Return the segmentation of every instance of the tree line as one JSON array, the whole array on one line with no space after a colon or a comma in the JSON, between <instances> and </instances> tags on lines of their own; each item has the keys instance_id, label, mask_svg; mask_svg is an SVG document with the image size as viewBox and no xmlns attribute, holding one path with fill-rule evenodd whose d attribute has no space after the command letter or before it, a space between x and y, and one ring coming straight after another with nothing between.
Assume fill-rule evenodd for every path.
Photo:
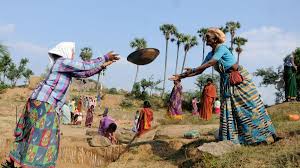
<instances>
[{"instance_id":1,"label":"tree line","mask_svg":"<svg viewBox=\"0 0 300 168\"><path fill-rule=\"evenodd\" d=\"M176 44L176 63L174 69L174 74L178 74L178 68L180 52L181 47L183 47L183 60L180 73L181 71L181 74L184 70L188 54L191 49L199 44L198 40L196 35L187 34L180 32L174 24L162 24L159 28L163 35L165 40L165 53L164 66L163 85L161 90L163 96L165 92L165 84L167 75L166 73L168 66L168 50L170 41ZM236 52L238 56L238 61L239 63L240 55L243 50L242 48L248 40L242 37L236 36L236 32L241 26L240 22L229 21L223 27L219 27L225 34L230 33L230 50ZM204 61L205 57L206 39L206 35L208 28L201 27L196 32L202 43L202 61ZM147 41L143 38L139 38L135 37L130 43L130 47L136 50L142 49L147 47ZM139 70L139 66L137 66L134 82L134 85L137 81ZM203 81L203 76L199 76L196 81L196 85L200 87L199 81ZM213 68L211 78L217 78L213 74ZM206 78L209 76L205 76Z\"/></svg>"},{"instance_id":2,"label":"tree line","mask_svg":"<svg viewBox=\"0 0 300 168\"><path fill-rule=\"evenodd\" d=\"M18 64L13 61L11 57L11 55L6 46L0 44L0 80L1 88L12 86L10 87L15 87L18 81L23 78L25 84L28 84L30 76L34 74L32 70L28 68L27 69L28 62L29 64L29 59L25 58L22 58Z\"/></svg>"}]
</instances>

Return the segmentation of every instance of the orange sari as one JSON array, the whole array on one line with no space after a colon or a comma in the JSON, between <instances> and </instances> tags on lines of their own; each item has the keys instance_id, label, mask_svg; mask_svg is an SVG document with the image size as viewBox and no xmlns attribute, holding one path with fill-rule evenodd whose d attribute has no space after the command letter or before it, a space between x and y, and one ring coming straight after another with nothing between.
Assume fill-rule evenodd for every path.
<instances>
[{"instance_id":1,"label":"orange sari","mask_svg":"<svg viewBox=\"0 0 300 168\"><path fill-rule=\"evenodd\" d=\"M79 112L82 112L82 102L80 98L78 101L77 108Z\"/></svg>"},{"instance_id":2,"label":"orange sari","mask_svg":"<svg viewBox=\"0 0 300 168\"><path fill-rule=\"evenodd\" d=\"M201 118L205 120L210 120L212 118L213 104L215 98L217 97L216 88L213 84L208 84L204 87L202 95L201 108L199 113Z\"/></svg>"},{"instance_id":3,"label":"orange sari","mask_svg":"<svg viewBox=\"0 0 300 168\"><path fill-rule=\"evenodd\" d=\"M139 136L146 132L147 131L151 129L151 123L153 119L153 113L151 109L149 108L144 108L140 111L140 115L138 121L138 134Z\"/></svg>"}]
</instances>

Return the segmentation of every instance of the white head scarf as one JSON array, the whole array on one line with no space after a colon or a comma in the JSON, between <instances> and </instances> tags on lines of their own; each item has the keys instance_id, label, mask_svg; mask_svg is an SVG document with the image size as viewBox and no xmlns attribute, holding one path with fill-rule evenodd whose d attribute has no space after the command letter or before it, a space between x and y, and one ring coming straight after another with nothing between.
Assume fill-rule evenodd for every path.
<instances>
[{"instance_id":1,"label":"white head scarf","mask_svg":"<svg viewBox=\"0 0 300 168\"><path fill-rule=\"evenodd\" d=\"M51 65L53 65L55 61L56 57L53 56L54 53L55 55L70 59L73 59L73 57L75 50L75 43L73 42L62 42L58 44L53 48L48 51L50 62Z\"/></svg>"}]
</instances>

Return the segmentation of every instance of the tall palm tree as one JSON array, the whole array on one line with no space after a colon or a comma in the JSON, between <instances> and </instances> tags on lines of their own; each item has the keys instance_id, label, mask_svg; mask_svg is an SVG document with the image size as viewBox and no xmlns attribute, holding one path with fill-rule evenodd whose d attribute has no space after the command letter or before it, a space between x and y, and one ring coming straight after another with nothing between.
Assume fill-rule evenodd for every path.
<instances>
[{"instance_id":1,"label":"tall palm tree","mask_svg":"<svg viewBox=\"0 0 300 168\"><path fill-rule=\"evenodd\" d=\"M2 56L6 54L8 54L8 52L7 47L1 44L0 45L0 56Z\"/></svg>"},{"instance_id":2,"label":"tall palm tree","mask_svg":"<svg viewBox=\"0 0 300 168\"><path fill-rule=\"evenodd\" d=\"M92 49L88 47L84 47L83 49L82 47L80 54L80 58L84 61L88 61L92 58L93 54ZM96 84L96 89L98 93L98 86L100 75L100 73L98 73L97 83ZM82 82L86 81L82 79L81 82ZM84 87L81 89L85 90L84 88L86 87Z\"/></svg>"},{"instance_id":3,"label":"tall palm tree","mask_svg":"<svg viewBox=\"0 0 300 168\"><path fill-rule=\"evenodd\" d=\"M135 38L134 40L130 42L130 47L136 49L134 50L139 50L147 47L147 43L145 39L143 38ZM134 81L134 85L137 81L137 79L139 70L139 66L137 65L136 73Z\"/></svg>"},{"instance_id":4,"label":"tall palm tree","mask_svg":"<svg viewBox=\"0 0 300 168\"><path fill-rule=\"evenodd\" d=\"M237 47L235 50L237 52L238 56L237 63L239 63L240 54L242 53L243 49L242 50L241 46L245 45L245 44L248 40L242 37L235 37L233 41L234 44L238 46Z\"/></svg>"},{"instance_id":5,"label":"tall palm tree","mask_svg":"<svg viewBox=\"0 0 300 168\"><path fill-rule=\"evenodd\" d=\"M198 37L194 36L186 35L184 38L184 53L185 51L184 58L182 68L181 73L183 72L185 64L187 54L190 49L195 46L198 45L197 38Z\"/></svg>"},{"instance_id":6,"label":"tall palm tree","mask_svg":"<svg viewBox=\"0 0 300 168\"><path fill-rule=\"evenodd\" d=\"M175 34L175 38L172 38L171 40L172 42L176 42L177 46L177 52L176 61L175 74L177 74L178 64L179 52L180 46L184 41L184 34L176 32Z\"/></svg>"},{"instance_id":7,"label":"tall palm tree","mask_svg":"<svg viewBox=\"0 0 300 168\"><path fill-rule=\"evenodd\" d=\"M165 85L166 77L167 63L168 47L168 43L171 36L171 35L175 34L176 31L177 33L177 28L172 24L164 24L160 26L160 31L162 31L166 41L166 44L165 59L164 76L163 84L162 95L163 97L165 90Z\"/></svg>"},{"instance_id":8,"label":"tall palm tree","mask_svg":"<svg viewBox=\"0 0 300 168\"><path fill-rule=\"evenodd\" d=\"M81 51L80 56L83 61L87 61L91 59L93 55L92 49L88 47L85 47L81 49Z\"/></svg>"},{"instance_id":9,"label":"tall palm tree","mask_svg":"<svg viewBox=\"0 0 300 168\"><path fill-rule=\"evenodd\" d=\"M205 51L206 37L205 36L208 30L208 28L200 28L197 32L202 41L202 46L203 44L202 48L203 46L202 51L202 55L203 53L202 58L202 63L204 60L205 55Z\"/></svg>"},{"instance_id":10,"label":"tall palm tree","mask_svg":"<svg viewBox=\"0 0 300 168\"><path fill-rule=\"evenodd\" d=\"M225 34L228 33L228 30L226 29L227 28L222 26L218 28Z\"/></svg>"},{"instance_id":11,"label":"tall palm tree","mask_svg":"<svg viewBox=\"0 0 300 168\"><path fill-rule=\"evenodd\" d=\"M232 52L234 48L233 47L233 41L235 36L236 30L240 28L241 26L239 22L229 21L231 22L227 22L226 25L226 27L225 27L228 32L230 33L231 37L231 45L230 49Z\"/></svg>"}]
</instances>

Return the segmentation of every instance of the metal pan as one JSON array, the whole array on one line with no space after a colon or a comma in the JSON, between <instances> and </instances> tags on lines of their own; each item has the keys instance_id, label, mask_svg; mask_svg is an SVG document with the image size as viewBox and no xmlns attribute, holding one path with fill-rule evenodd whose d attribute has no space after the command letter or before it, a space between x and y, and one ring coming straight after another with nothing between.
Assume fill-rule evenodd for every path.
<instances>
[{"instance_id":1,"label":"metal pan","mask_svg":"<svg viewBox=\"0 0 300 168\"><path fill-rule=\"evenodd\" d=\"M154 48L146 48L142 49L132 52L127 58L128 61L134 63L132 64L141 65L145 65L150 63L156 59L156 58L159 54L160 53L158 49Z\"/></svg>"}]
</instances>

